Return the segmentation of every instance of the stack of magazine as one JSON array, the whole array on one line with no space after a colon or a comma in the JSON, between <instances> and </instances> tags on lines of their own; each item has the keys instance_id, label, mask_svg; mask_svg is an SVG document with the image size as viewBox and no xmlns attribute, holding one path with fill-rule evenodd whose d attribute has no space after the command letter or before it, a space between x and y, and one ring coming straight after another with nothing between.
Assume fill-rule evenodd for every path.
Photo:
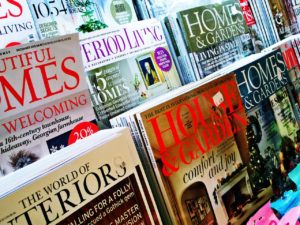
<instances>
[{"instance_id":1,"label":"stack of magazine","mask_svg":"<svg viewBox=\"0 0 300 225\"><path fill-rule=\"evenodd\" d=\"M300 65L299 4L299 0L198 0L194 1L162 0L2 0L0 7L0 224L14 225L19 224L37 225L56 224L79 225L87 224L128 225L289 225L299 224L300 118Z\"/></svg>"},{"instance_id":2,"label":"stack of magazine","mask_svg":"<svg viewBox=\"0 0 300 225\"><path fill-rule=\"evenodd\" d=\"M247 24L239 1L225 1L221 2L213 1L195 1L186 3L179 1L171 1L171 4L167 4L163 1L155 0L144 2L149 13L150 18L154 17L160 19L165 24L167 33L174 48L174 57L178 62L181 72L185 78L184 83L189 83L189 82L201 79L222 68L254 52Z\"/></svg>"},{"instance_id":3,"label":"stack of magazine","mask_svg":"<svg viewBox=\"0 0 300 225\"><path fill-rule=\"evenodd\" d=\"M47 38L57 36L78 32L82 33L86 33L97 30L103 29L107 27L125 24L137 21L137 17L133 3L131 0L93 0L86 1L74 0L26 0L20 2L13 0L9 1L5 0L0 4L1 10L0 19L1 23L0 28L1 41L0 48L3 48Z\"/></svg>"},{"instance_id":4,"label":"stack of magazine","mask_svg":"<svg viewBox=\"0 0 300 225\"><path fill-rule=\"evenodd\" d=\"M0 188L1 208L0 216L2 224L100 224L137 224L158 225L162 224L159 214L144 171L129 133L128 129L113 129L99 132L93 136L88 137L85 141L78 142L49 158L45 158L36 163L5 177Z\"/></svg>"},{"instance_id":5,"label":"stack of magazine","mask_svg":"<svg viewBox=\"0 0 300 225\"><path fill-rule=\"evenodd\" d=\"M265 41L270 41L270 43L274 44L280 40L281 40L299 32L299 27L297 21L296 15L292 4L290 0L275 0L277 1L271 0L249 0L249 3L251 6L260 31ZM260 19L264 17L266 19Z\"/></svg>"},{"instance_id":6,"label":"stack of magazine","mask_svg":"<svg viewBox=\"0 0 300 225\"><path fill-rule=\"evenodd\" d=\"M293 191L295 185L287 176L299 163L297 146L299 142L299 104L297 80L299 65L293 45L294 40L287 40L280 45L272 47L273 49L241 61L221 70L200 82L183 87L169 94L127 112L111 120L114 126L129 126L137 145L144 153L149 155L172 220L172 224L244 224L269 201L275 202L283 197L287 191Z\"/></svg>"}]
</instances>

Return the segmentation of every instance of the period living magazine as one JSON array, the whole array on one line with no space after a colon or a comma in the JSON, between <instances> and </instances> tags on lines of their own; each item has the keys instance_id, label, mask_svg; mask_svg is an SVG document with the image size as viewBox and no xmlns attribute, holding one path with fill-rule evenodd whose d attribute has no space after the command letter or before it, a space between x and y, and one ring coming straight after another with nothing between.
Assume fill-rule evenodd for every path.
<instances>
[{"instance_id":1,"label":"period living magazine","mask_svg":"<svg viewBox=\"0 0 300 225\"><path fill-rule=\"evenodd\" d=\"M26 1L1 1L0 8L1 13L0 14L0 34L1 40L0 45L0 49L30 42L38 40L38 35L34 23L33 19Z\"/></svg>"},{"instance_id":2,"label":"period living magazine","mask_svg":"<svg viewBox=\"0 0 300 225\"><path fill-rule=\"evenodd\" d=\"M162 27L158 20L153 19L124 25L82 35L80 44L83 61L87 75L87 81L90 89L93 106L96 113L100 130L111 127L109 119L122 113L155 97L168 92L180 86L181 82L166 42Z\"/></svg>"},{"instance_id":3,"label":"period living magazine","mask_svg":"<svg viewBox=\"0 0 300 225\"><path fill-rule=\"evenodd\" d=\"M55 224L68 225L91 224L119 225L125 224L162 225L159 215L142 166L138 156L129 131L126 129L103 130L95 134L66 148L52 157L46 157L38 162L7 176L2 181L8 185L0 188L0 204L1 208L0 217L1 224L25 224L38 225ZM15 178L19 178L17 183Z\"/></svg>"},{"instance_id":4,"label":"period living magazine","mask_svg":"<svg viewBox=\"0 0 300 225\"><path fill-rule=\"evenodd\" d=\"M95 115L92 109L88 88L86 83L80 51L78 34L74 34L22 45L16 47L0 50L0 177L21 168L45 156L53 153L76 141L89 135L98 130L95 124Z\"/></svg>"}]
</instances>

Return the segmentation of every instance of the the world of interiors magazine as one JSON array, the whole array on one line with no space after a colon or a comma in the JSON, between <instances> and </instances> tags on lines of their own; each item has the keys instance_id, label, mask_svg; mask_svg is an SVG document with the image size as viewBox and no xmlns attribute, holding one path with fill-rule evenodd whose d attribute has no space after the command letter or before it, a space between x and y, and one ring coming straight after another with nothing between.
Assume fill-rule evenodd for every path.
<instances>
[{"instance_id":1,"label":"the world of interiors magazine","mask_svg":"<svg viewBox=\"0 0 300 225\"><path fill-rule=\"evenodd\" d=\"M128 130L124 129L103 130L96 134L76 143L51 157L46 157L38 162L7 176L2 181L8 185L0 187L0 203L1 207L0 218L1 224L26 224L35 225L58 224L70 225L89 224L103 224L118 225L123 224L158 225L162 224L142 166Z\"/></svg>"},{"instance_id":2,"label":"the world of interiors magazine","mask_svg":"<svg viewBox=\"0 0 300 225\"><path fill-rule=\"evenodd\" d=\"M97 126L92 122L96 119L92 108L87 84L86 83L80 51L78 34L75 34L27 44L16 47L0 50L0 57L0 151L0 177L21 168L63 148L79 139L87 136L98 130Z\"/></svg>"},{"instance_id":3,"label":"the world of interiors magazine","mask_svg":"<svg viewBox=\"0 0 300 225\"><path fill-rule=\"evenodd\" d=\"M87 80L90 90L94 109L96 113L100 129L110 128L109 118L110 119L134 107L143 103L152 98L168 92L173 89L182 85L166 42L162 27L158 20L153 19L138 22L94 32L88 34L82 35L80 44L83 61L87 75Z\"/></svg>"}]
</instances>

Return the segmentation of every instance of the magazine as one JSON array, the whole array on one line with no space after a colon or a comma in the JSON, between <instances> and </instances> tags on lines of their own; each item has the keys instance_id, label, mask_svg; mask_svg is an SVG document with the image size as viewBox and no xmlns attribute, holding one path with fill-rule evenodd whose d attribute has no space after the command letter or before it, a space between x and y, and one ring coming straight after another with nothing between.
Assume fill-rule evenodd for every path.
<instances>
[{"instance_id":1,"label":"magazine","mask_svg":"<svg viewBox=\"0 0 300 225\"><path fill-rule=\"evenodd\" d=\"M257 53L261 52L264 48L270 45L265 33L265 31L261 26L261 22L260 20L256 21L255 18L255 14L257 13L253 7L252 8L248 0L240 0L241 8L243 12L245 20L249 29L251 37L255 52Z\"/></svg>"},{"instance_id":2,"label":"magazine","mask_svg":"<svg viewBox=\"0 0 300 225\"><path fill-rule=\"evenodd\" d=\"M81 59L78 34L74 34L55 38L11 48L0 51L0 69L1 73L0 80L0 162L0 176L7 174L23 167L45 156L53 153L76 141L89 135L98 130L95 124L95 115L92 108Z\"/></svg>"},{"instance_id":3,"label":"magazine","mask_svg":"<svg viewBox=\"0 0 300 225\"><path fill-rule=\"evenodd\" d=\"M239 1L232 0L223 2L220 4L209 4L190 9L179 11L177 14L190 58L194 67L195 74L199 74L200 78L203 78L220 69L223 68L240 59L251 54L254 50L252 43L251 37L247 35L248 29Z\"/></svg>"},{"instance_id":4,"label":"magazine","mask_svg":"<svg viewBox=\"0 0 300 225\"><path fill-rule=\"evenodd\" d=\"M157 225L162 224L154 200L153 195L149 187L144 170L140 162L129 132L124 129L115 129L111 131L102 131L86 139L87 143L81 142L75 143L53 157L48 157L17 172L12 176L7 176L1 181L7 184L6 188L0 188L1 224L30 224L34 225L59 224L77 225L82 224L134 224ZM14 182L17 176L19 178L18 183Z\"/></svg>"},{"instance_id":5,"label":"magazine","mask_svg":"<svg viewBox=\"0 0 300 225\"><path fill-rule=\"evenodd\" d=\"M250 176L254 193L259 193L259 195L266 197L268 201L273 201L281 197L286 190L293 188L293 184L288 181L287 174L299 163L296 146L299 141L299 128L296 113L293 109L293 104L296 100L291 100L292 95L289 95L289 72L286 66L284 57L280 50L276 50L253 62L246 66L235 71L239 88L247 113L249 123L247 129L248 148L250 153L249 168L252 172Z\"/></svg>"},{"instance_id":6,"label":"magazine","mask_svg":"<svg viewBox=\"0 0 300 225\"><path fill-rule=\"evenodd\" d=\"M23 44L38 40L38 37L30 11L26 1L1 1L0 8L1 13L0 14L0 35L1 39L0 44L0 49L10 47L17 45Z\"/></svg>"},{"instance_id":7,"label":"magazine","mask_svg":"<svg viewBox=\"0 0 300 225\"><path fill-rule=\"evenodd\" d=\"M132 108L145 102L150 99L160 95L180 86L181 84L176 68L173 61L164 36L161 24L158 20L153 19L121 26L87 34L81 38L81 50L84 64L93 104L97 117L100 129L110 128L109 118L110 119Z\"/></svg>"},{"instance_id":8,"label":"magazine","mask_svg":"<svg viewBox=\"0 0 300 225\"><path fill-rule=\"evenodd\" d=\"M291 37L286 39L274 45L273 45L263 51L271 51L276 49L280 49L282 53L288 72L288 75L289 83L287 87L290 100L291 106L294 112L296 119L299 125L300 119L300 112L299 108L300 104L299 96L300 88L299 83L300 71L298 51L297 47L295 46L297 41L298 41L298 37L297 36L293 36Z\"/></svg>"},{"instance_id":9,"label":"magazine","mask_svg":"<svg viewBox=\"0 0 300 225\"><path fill-rule=\"evenodd\" d=\"M249 176L243 161L247 154L246 129L247 122L246 115L236 84L234 75L207 80L186 88L185 87L169 96L162 97L158 100L151 102L118 117L126 119L128 114L135 115L135 120L152 163L165 200L173 220L171 224L215 224L224 225L239 219L232 205L235 193L239 195L240 202L236 202L236 207L243 203L248 203L249 199L253 196L249 182ZM251 215L252 209L247 212L244 219Z\"/></svg>"},{"instance_id":10,"label":"magazine","mask_svg":"<svg viewBox=\"0 0 300 225\"><path fill-rule=\"evenodd\" d=\"M295 25L292 24L290 19L294 19L289 17L289 14L287 10L286 5L283 0L268 0L267 2L269 10L271 10L272 16L273 16L272 21L274 21L275 26L280 39L281 40L290 36L294 33L292 32L296 32L299 30L297 29L293 29L293 26Z\"/></svg>"},{"instance_id":11,"label":"magazine","mask_svg":"<svg viewBox=\"0 0 300 225\"><path fill-rule=\"evenodd\" d=\"M170 214L172 219L172 224L199 224L238 225L247 223L253 215L263 209L266 203L278 199L287 190L293 190L294 186L287 180L286 176L299 162L296 146L299 146L299 129L290 94L288 70L283 56L280 50L254 55L219 71L212 79L208 77L201 82L194 84L188 88L183 87L168 96L162 96L158 100L150 102L119 116L112 120L116 124L123 126L129 125L136 142L140 148L145 148L150 158Z\"/></svg>"},{"instance_id":12,"label":"magazine","mask_svg":"<svg viewBox=\"0 0 300 225\"><path fill-rule=\"evenodd\" d=\"M103 22L103 19L101 15L99 6L95 0L86 1L72 0L54 0L50 1L46 0L27 0L29 6L39 35L41 39L78 32L84 33L89 32L107 27Z\"/></svg>"}]
</instances>

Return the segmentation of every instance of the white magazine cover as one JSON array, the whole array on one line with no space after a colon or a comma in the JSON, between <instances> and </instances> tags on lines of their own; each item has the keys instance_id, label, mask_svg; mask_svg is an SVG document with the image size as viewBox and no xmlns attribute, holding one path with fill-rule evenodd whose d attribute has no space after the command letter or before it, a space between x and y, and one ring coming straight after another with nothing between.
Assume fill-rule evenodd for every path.
<instances>
[{"instance_id":1,"label":"white magazine cover","mask_svg":"<svg viewBox=\"0 0 300 225\"><path fill-rule=\"evenodd\" d=\"M27 0L33 18L35 22L36 28L41 39L43 39L55 36L69 34L77 32L81 32L83 33L104 28L100 11L98 4L93 0L87 1L71 0Z\"/></svg>"},{"instance_id":2,"label":"white magazine cover","mask_svg":"<svg viewBox=\"0 0 300 225\"><path fill-rule=\"evenodd\" d=\"M24 44L32 41L36 41L38 38L37 32L35 29L34 23L27 4L26 1L16 1L14 0L10 1L4 0L0 0L0 49L9 47L21 44Z\"/></svg>"},{"instance_id":3,"label":"white magazine cover","mask_svg":"<svg viewBox=\"0 0 300 225\"><path fill-rule=\"evenodd\" d=\"M95 117L90 101L89 94L83 69L79 46L78 34L75 34L19 46L0 51L0 177L23 167L45 156L55 152L72 143L79 139L83 138L98 130L94 123Z\"/></svg>"},{"instance_id":4,"label":"white magazine cover","mask_svg":"<svg viewBox=\"0 0 300 225\"><path fill-rule=\"evenodd\" d=\"M124 129L113 129L99 132L83 141L70 146L52 157L48 157L17 172L11 176L4 177L3 182L8 183L7 187L0 186L1 224L27 224L38 225L55 224L59 225L72 224L102 224L109 225L126 224L163 225L145 174L128 130ZM18 177L20 182L15 182ZM34 196L32 202L30 196Z\"/></svg>"},{"instance_id":5,"label":"white magazine cover","mask_svg":"<svg viewBox=\"0 0 300 225\"><path fill-rule=\"evenodd\" d=\"M99 123L100 129L110 128L109 118L110 119L151 99L161 95L181 86L181 83L173 60L165 38L161 24L158 20L152 19L110 28L82 35L80 44L83 61L87 77L88 84L91 92L91 97L93 104Z\"/></svg>"}]
</instances>

